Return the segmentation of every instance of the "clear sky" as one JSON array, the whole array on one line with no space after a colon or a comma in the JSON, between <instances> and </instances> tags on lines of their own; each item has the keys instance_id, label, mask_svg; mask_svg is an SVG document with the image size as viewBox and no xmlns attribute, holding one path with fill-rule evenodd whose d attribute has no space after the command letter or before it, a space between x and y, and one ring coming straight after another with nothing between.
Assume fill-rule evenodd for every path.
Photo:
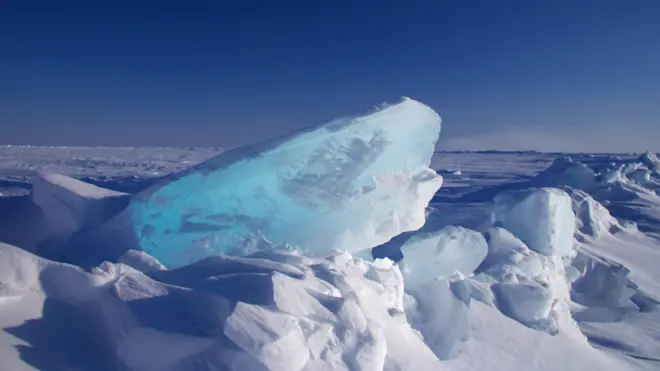
<instances>
[{"instance_id":1,"label":"clear sky","mask_svg":"<svg viewBox=\"0 0 660 371\"><path fill-rule=\"evenodd\" d=\"M238 146L271 137L293 129L362 110L378 103L407 95L428 104L442 115L444 123L440 149L473 148L608 151L660 150L660 0L560 0L308 1L80 1L0 0L0 142L8 144L171 146Z\"/></svg>"}]
</instances>

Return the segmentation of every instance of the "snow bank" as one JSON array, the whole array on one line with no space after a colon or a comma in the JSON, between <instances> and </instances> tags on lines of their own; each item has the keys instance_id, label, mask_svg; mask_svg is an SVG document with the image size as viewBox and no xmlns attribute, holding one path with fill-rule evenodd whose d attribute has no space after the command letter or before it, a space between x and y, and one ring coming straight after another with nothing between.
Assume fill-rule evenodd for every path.
<instances>
[{"instance_id":1,"label":"snow bank","mask_svg":"<svg viewBox=\"0 0 660 371\"><path fill-rule=\"evenodd\" d=\"M563 156L554 160L552 164L545 170L536 175L532 183L540 187L559 187L568 186L574 188L585 190L589 190L595 186L596 182L596 172L583 163L574 161L569 156Z\"/></svg>"},{"instance_id":2,"label":"snow bank","mask_svg":"<svg viewBox=\"0 0 660 371\"><path fill-rule=\"evenodd\" d=\"M59 260L60 256L66 249L61 246L72 236L87 230L91 230L104 223L128 205L129 195L94 186L63 175L41 172L33 178L32 190L28 196L12 197L3 200L1 213L5 213L0 230L0 241L15 245L40 255Z\"/></svg>"},{"instance_id":3,"label":"snow bank","mask_svg":"<svg viewBox=\"0 0 660 371\"><path fill-rule=\"evenodd\" d=\"M629 276L630 270L620 264L609 262L591 255L585 253L581 253L573 260L573 266L578 270L580 274L579 278L573 283L571 295L573 300L583 305L590 307L601 307L614 308L631 307L637 309L637 306L631 301L631 297L638 292L629 280Z\"/></svg>"},{"instance_id":4,"label":"snow bank","mask_svg":"<svg viewBox=\"0 0 660 371\"><path fill-rule=\"evenodd\" d=\"M91 229L103 223L112 216L122 210L128 203L129 195L105 189L59 174L41 172L34 180L30 196L30 201L41 209L41 217L35 229L40 236L36 242L38 254L56 258L59 254L58 247L68 238L75 233L87 229Z\"/></svg>"},{"instance_id":5,"label":"snow bank","mask_svg":"<svg viewBox=\"0 0 660 371\"><path fill-rule=\"evenodd\" d=\"M402 312L403 282L397 266L387 261L369 263L345 254L314 260L291 254L270 253L271 261L260 258L210 258L197 262L198 268L152 271L146 274L122 264L105 263L88 273L74 266L51 262L9 245L0 245L0 296L4 298L39 294L45 301L43 316L10 330L27 342L34 341L31 335L55 322L67 333L77 334L60 340L60 354L42 351L27 361L65 369L97 369L182 370L190 369L259 370L442 370L442 365L415 330L411 328ZM62 303L67 309L63 312L49 310L53 303ZM52 348L54 343L40 344Z\"/></svg>"}]
</instances>

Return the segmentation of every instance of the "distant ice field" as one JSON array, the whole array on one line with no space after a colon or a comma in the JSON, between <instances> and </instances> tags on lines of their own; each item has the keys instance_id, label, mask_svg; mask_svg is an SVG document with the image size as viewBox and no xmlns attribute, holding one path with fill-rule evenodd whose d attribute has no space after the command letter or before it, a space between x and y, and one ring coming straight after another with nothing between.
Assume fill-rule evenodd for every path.
<instances>
[{"instance_id":1,"label":"distant ice field","mask_svg":"<svg viewBox=\"0 0 660 371\"><path fill-rule=\"evenodd\" d=\"M222 152L222 148L99 147L86 147L0 146L0 193L7 195L27 193L36 171L47 171L66 175L110 189L132 193L150 184L150 180L189 168ZM432 164L433 168L443 175L446 181L438 194L445 196L453 196L473 191L481 187L527 180L548 166L554 159L567 155L571 156L574 160L588 164L635 159L637 154L572 154L529 152L444 152L440 151L435 153ZM460 170L461 175L453 175L454 170Z\"/></svg>"}]
</instances>

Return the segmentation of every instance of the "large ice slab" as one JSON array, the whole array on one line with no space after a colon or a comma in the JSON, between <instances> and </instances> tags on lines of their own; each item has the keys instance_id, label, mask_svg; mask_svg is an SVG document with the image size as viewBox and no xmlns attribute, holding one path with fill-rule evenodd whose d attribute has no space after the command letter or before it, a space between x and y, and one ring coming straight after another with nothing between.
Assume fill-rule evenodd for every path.
<instances>
[{"instance_id":1,"label":"large ice slab","mask_svg":"<svg viewBox=\"0 0 660 371\"><path fill-rule=\"evenodd\" d=\"M424 210L443 181L429 166L440 130L440 118L433 110L419 102L406 98L399 103L381 108L366 115L339 119L267 142L226 152L183 173L179 174L139 194L128 208L140 247L169 267L180 266L213 254L243 255L258 250L275 247L292 246L302 249L307 255L326 254L333 249L354 252L381 244L400 233L421 228L425 219Z\"/></svg>"}]
</instances>

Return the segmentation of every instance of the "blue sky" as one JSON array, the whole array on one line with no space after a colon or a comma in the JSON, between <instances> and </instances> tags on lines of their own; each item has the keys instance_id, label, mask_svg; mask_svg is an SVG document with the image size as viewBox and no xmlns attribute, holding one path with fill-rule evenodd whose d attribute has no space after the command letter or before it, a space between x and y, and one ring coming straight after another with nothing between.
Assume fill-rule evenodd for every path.
<instances>
[{"instance_id":1,"label":"blue sky","mask_svg":"<svg viewBox=\"0 0 660 371\"><path fill-rule=\"evenodd\" d=\"M432 106L445 120L440 149L474 148L606 151L660 150L660 8L660 1L650 0L424 1L326 1L244 2L240 5L209 1L34 1L6 1L0 4L0 142L9 144L171 146L239 146L356 111L402 96L410 96Z\"/></svg>"}]
</instances>

